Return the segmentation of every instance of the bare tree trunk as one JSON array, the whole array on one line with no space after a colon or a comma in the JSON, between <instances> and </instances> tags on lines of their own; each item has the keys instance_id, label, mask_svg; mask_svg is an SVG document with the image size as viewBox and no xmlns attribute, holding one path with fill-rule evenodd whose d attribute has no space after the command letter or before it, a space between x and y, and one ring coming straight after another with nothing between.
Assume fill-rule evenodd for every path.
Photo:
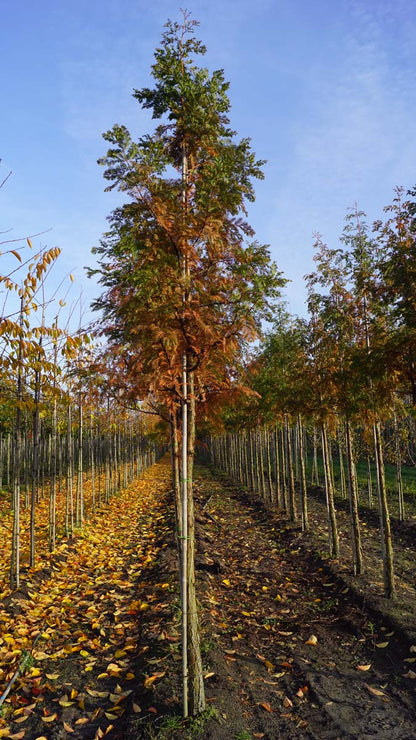
<instances>
[{"instance_id":1,"label":"bare tree trunk","mask_svg":"<svg viewBox=\"0 0 416 740\"><path fill-rule=\"evenodd\" d=\"M286 414L285 417L285 431L287 455L288 490L289 492L289 516L292 522L297 522L297 511L295 493L294 471L293 464L293 454L292 447L291 428Z\"/></svg>"},{"instance_id":2,"label":"bare tree trunk","mask_svg":"<svg viewBox=\"0 0 416 740\"><path fill-rule=\"evenodd\" d=\"M347 466L348 474L348 485L350 506L351 522L352 547L353 551L353 571L355 575L360 575L363 571L363 565L359 518L358 503L358 491L355 461L353 451L353 444L351 428L349 420L347 420L345 425Z\"/></svg>"},{"instance_id":3,"label":"bare tree trunk","mask_svg":"<svg viewBox=\"0 0 416 740\"><path fill-rule=\"evenodd\" d=\"M308 518L307 495L307 490L305 466L305 462L304 439L302 422L300 414L298 417L298 436L299 452L300 474L300 489L301 507L302 531L308 530L309 526Z\"/></svg>"},{"instance_id":4,"label":"bare tree trunk","mask_svg":"<svg viewBox=\"0 0 416 740\"><path fill-rule=\"evenodd\" d=\"M390 519L385 481L384 465L382 443L381 424L378 420L374 426L377 477L379 501L380 519L382 542L384 584L386 597L391 599L395 598L394 563L392 541L391 534Z\"/></svg>"},{"instance_id":5,"label":"bare tree trunk","mask_svg":"<svg viewBox=\"0 0 416 740\"><path fill-rule=\"evenodd\" d=\"M188 649L189 671L189 709L192 716L205 710L205 694L201 653L200 646L200 634L195 582L195 529L193 491L193 473L196 417L193 371L188 373L189 384L189 409L188 440L187 451L188 455L187 466L187 494L188 502L187 511L188 517L187 550L188 610Z\"/></svg>"},{"instance_id":6,"label":"bare tree trunk","mask_svg":"<svg viewBox=\"0 0 416 740\"><path fill-rule=\"evenodd\" d=\"M324 422L321 429L322 431L322 445L325 480L326 499L328 515L328 521L329 547L330 555L335 558L339 557L339 539L337 527L335 504L334 503L334 493L332 483L332 477L330 467L330 460L329 456L327 430Z\"/></svg>"}]
</instances>

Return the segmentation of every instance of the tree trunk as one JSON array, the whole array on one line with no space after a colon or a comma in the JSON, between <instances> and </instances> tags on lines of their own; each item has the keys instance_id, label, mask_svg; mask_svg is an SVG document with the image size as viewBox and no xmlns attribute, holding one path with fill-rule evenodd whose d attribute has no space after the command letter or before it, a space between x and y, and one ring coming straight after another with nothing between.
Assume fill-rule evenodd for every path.
<instances>
[{"instance_id":1,"label":"tree trunk","mask_svg":"<svg viewBox=\"0 0 416 740\"><path fill-rule=\"evenodd\" d=\"M189 384L189 405L187 457L187 493L188 503L187 507L188 521L187 546L187 570L188 592L188 650L189 672L189 712L193 716L205 710L205 695L202 660L201 656L199 624L195 582L195 530L193 488L193 475L196 416L193 373L189 372L188 376Z\"/></svg>"},{"instance_id":2,"label":"tree trunk","mask_svg":"<svg viewBox=\"0 0 416 740\"><path fill-rule=\"evenodd\" d=\"M346 438L346 448L348 479L348 485L350 506L351 522L352 547L353 551L353 571L355 575L360 575L363 571L363 565L359 518L358 503L358 491L356 471L353 449L353 443L350 423L347 419L345 428Z\"/></svg>"},{"instance_id":3,"label":"tree trunk","mask_svg":"<svg viewBox=\"0 0 416 740\"><path fill-rule=\"evenodd\" d=\"M308 530L309 526L308 518L307 495L307 490L305 466L305 460L304 439L302 421L300 415L298 415L298 436L299 452L300 474L300 489L301 507L302 527L302 531Z\"/></svg>"},{"instance_id":4,"label":"tree trunk","mask_svg":"<svg viewBox=\"0 0 416 740\"><path fill-rule=\"evenodd\" d=\"M332 478L330 466L327 431L325 423L323 423L321 428L322 434L322 447L324 468L325 480L326 499L328 515L328 523L329 547L330 555L335 558L339 557L339 539L337 527L335 504L334 503L334 493L332 483Z\"/></svg>"},{"instance_id":5,"label":"tree trunk","mask_svg":"<svg viewBox=\"0 0 416 740\"><path fill-rule=\"evenodd\" d=\"M394 567L393 551L391 534L390 519L385 481L384 465L382 443L381 424L378 420L374 426L374 433L378 490L381 532L382 540L383 562L384 585L386 597L391 599L395 598Z\"/></svg>"}]
</instances>

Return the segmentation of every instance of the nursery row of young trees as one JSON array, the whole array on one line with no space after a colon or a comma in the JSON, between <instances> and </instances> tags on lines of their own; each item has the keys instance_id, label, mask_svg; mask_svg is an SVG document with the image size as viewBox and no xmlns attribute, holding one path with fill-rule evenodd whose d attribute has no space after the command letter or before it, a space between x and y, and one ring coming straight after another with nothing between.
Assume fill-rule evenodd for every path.
<instances>
[{"instance_id":1,"label":"nursery row of young trees","mask_svg":"<svg viewBox=\"0 0 416 740\"><path fill-rule=\"evenodd\" d=\"M345 250L330 250L317 239L317 271L308 278L310 321L290 318L275 305L285 281L270 258L268 247L257 242L246 218L247 203L254 199L253 180L262 177L262 162L255 159L248 138L237 141L228 119L230 107L223 70L211 72L195 63L206 49L194 35L196 24L185 11L182 23L168 22L152 68L153 87L134 91L134 96L158 123L154 131L135 141L125 127L117 124L103 136L111 147L102 160L109 189L117 188L127 199L109 218L110 228L95 251L100 262L95 272L104 291L93 306L102 313L96 329L105 339L105 347L90 360L82 336L69 340L55 325L48 329L42 324L26 347L24 309L11 324L4 368L5 386L16 400L13 433L18 445L15 454L15 490L20 492L21 480L32 467L31 480L39 480L39 454L53 482L55 464L62 465L65 491L76 474L75 510L81 515L83 469L88 458L91 472L104 462L104 448L113 458L111 480L134 468L126 449L134 449L131 415L138 408L164 422L172 450L172 473L179 551L182 616L183 713L198 714L205 706L195 587L192 473L198 420L205 427L213 413L229 431L270 427L284 420L285 455L278 456L279 443L254 448L255 434L227 439L238 457L232 458L245 476L254 475L248 455L265 455L256 468L259 481L279 459L289 473L274 479L289 482L281 495L293 519L298 513L290 457L295 422L301 461L305 424L314 424L322 439L333 554L337 552L336 521L331 487L329 438L341 421L349 462L349 489L354 509L354 472L356 428L370 430L374 439L386 563L392 563L387 500L384 495L382 425L393 412L398 420L406 402L405 380L414 393L410 346L406 341L412 298L407 276L412 201L394 203L392 221L380 224L371 239L360 214L355 213L344 234ZM85 412L83 395L93 368L93 389L100 388L127 414L127 428L118 416L104 422L95 394ZM276 323L253 361L248 361L248 343L260 337L263 320ZM64 372L65 403L61 396L55 413L55 389L67 356L69 370ZM41 426L41 400L35 390L41 388L50 405ZM306 483L302 483L301 516L307 527ZM393 572L385 568L386 588L394 594ZM102 437L105 422L112 433L109 442ZM400 271L394 250L403 251ZM59 363L52 354L62 343ZM228 453L216 449L219 462ZM43 448L39 448L39 430L43 431ZM23 351L33 353L23 363ZM359 570L359 543L355 566Z\"/></svg>"},{"instance_id":2,"label":"nursery row of young trees","mask_svg":"<svg viewBox=\"0 0 416 740\"><path fill-rule=\"evenodd\" d=\"M262 433L242 432L238 445L234 436L213 449L214 458L252 489L264 491L265 475L271 492L273 484L278 504L287 510L292 520L296 520L299 507L303 528L307 528L307 482L305 474L306 429L315 462L313 483L317 481L316 463L318 443L323 466L329 529L330 552L335 558L340 554L335 505L332 446L336 448L339 463L341 492L349 492L354 573L360 574L363 569L356 464L359 458L374 462L382 544L385 590L387 597L394 597L395 589L389 505L384 469L385 457L396 466L396 484L399 520L405 516L402 476L402 463L414 465L415 430L414 426L416 353L416 266L415 245L416 223L416 192L397 189L393 203L385 208L386 217L377 221L369 228L357 208L350 213L338 247L330 249L318 235L315 244L315 270L307 276L309 318L293 318L281 307L271 330L264 339L254 360L247 369L246 383L259 395L236 410L229 409L224 421L230 430L255 428L266 424L266 437L261 445ZM271 444L269 436L276 424L281 425L281 443ZM296 496L293 459L297 460L297 489ZM370 502L372 484L369 478Z\"/></svg>"},{"instance_id":3,"label":"nursery row of young trees","mask_svg":"<svg viewBox=\"0 0 416 740\"><path fill-rule=\"evenodd\" d=\"M2 256L3 273L0 278L3 296L3 306L0 324L0 483L3 524L2 529L3 559L10 553L10 584L13 589L19 587L22 566L35 566L36 557L54 549L60 537L73 535L76 527L81 527L87 513L108 500L111 495L154 459L154 445L147 445L145 424L132 413L123 413L104 391L102 380L95 373L91 374L95 352L89 335L81 329L72 334L58 324L65 302L48 295L48 276L59 256L59 248L46 249L34 255L31 240L18 240L11 249L8 242ZM10 508L12 512L10 538L8 528ZM53 319L48 323L51 306Z\"/></svg>"}]
</instances>

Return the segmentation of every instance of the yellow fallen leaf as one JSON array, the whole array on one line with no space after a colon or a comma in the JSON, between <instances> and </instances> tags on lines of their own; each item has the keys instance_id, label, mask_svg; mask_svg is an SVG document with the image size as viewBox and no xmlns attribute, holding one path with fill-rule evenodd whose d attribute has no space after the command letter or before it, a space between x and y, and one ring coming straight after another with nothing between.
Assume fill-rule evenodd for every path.
<instances>
[{"instance_id":1,"label":"yellow fallen leaf","mask_svg":"<svg viewBox=\"0 0 416 740\"><path fill-rule=\"evenodd\" d=\"M146 677L143 684L145 688L149 688L157 679L163 677L167 671L163 671L152 675L153 676Z\"/></svg>"},{"instance_id":2,"label":"yellow fallen leaf","mask_svg":"<svg viewBox=\"0 0 416 740\"><path fill-rule=\"evenodd\" d=\"M89 722L89 718L87 717L82 717L75 721L76 726L77 725L83 725Z\"/></svg>"},{"instance_id":3,"label":"yellow fallen leaf","mask_svg":"<svg viewBox=\"0 0 416 740\"><path fill-rule=\"evenodd\" d=\"M64 729L69 733L73 733L74 731L74 730L68 723L64 721L63 724Z\"/></svg>"},{"instance_id":4,"label":"yellow fallen leaf","mask_svg":"<svg viewBox=\"0 0 416 740\"><path fill-rule=\"evenodd\" d=\"M388 646L389 644L388 640L387 642L377 643L376 643L375 647L380 648L384 648Z\"/></svg>"},{"instance_id":5,"label":"yellow fallen leaf","mask_svg":"<svg viewBox=\"0 0 416 740\"><path fill-rule=\"evenodd\" d=\"M357 670L363 671L367 671L371 668L371 664L366 664L368 665L359 665L357 666Z\"/></svg>"},{"instance_id":6,"label":"yellow fallen leaf","mask_svg":"<svg viewBox=\"0 0 416 740\"><path fill-rule=\"evenodd\" d=\"M45 673L46 677L50 680L55 680L59 678L59 673Z\"/></svg>"},{"instance_id":7,"label":"yellow fallen leaf","mask_svg":"<svg viewBox=\"0 0 416 740\"><path fill-rule=\"evenodd\" d=\"M232 586L231 585L230 581L228 580L230 579L223 579L222 583L228 587Z\"/></svg>"},{"instance_id":8,"label":"yellow fallen leaf","mask_svg":"<svg viewBox=\"0 0 416 740\"><path fill-rule=\"evenodd\" d=\"M32 667L30 671L30 677L37 677L41 675L41 671L40 669L36 667Z\"/></svg>"},{"instance_id":9,"label":"yellow fallen leaf","mask_svg":"<svg viewBox=\"0 0 416 740\"><path fill-rule=\"evenodd\" d=\"M366 687L370 693L376 696L385 696L385 693L382 691L376 688L371 686L372 685L365 684Z\"/></svg>"},{"instance_id":10,"label":"yellow fallen leaf","mask_svg":"<svg viewBox=\"0 0 416 740\"><path fill-rule=\"evenodd\" d=\"M267 711L271 713L273 710L271 706L268 702L262 702L258 705L262 707Z\"/></svg>"},{"instance_id":11,"label":"yellow fallen leaf","mask_svg":"<svg viewBox=\"0 0 416 740\"><path fill-rule=\"evenodd\" d=\"M283 705L285 708L289 708L293 706L293 702L291 701L289 697L286 696L283 701Z\"/></svg>"},{"instance_id":12,"label":"yellow fallen leaf","mask_svg":"<svg viewBox=\"0 0 416 740\"><path fill-rule=\"evenodd\" d=\"M51 715L41 717L42 721L47 722L45 723L50 723L56 720L57 718L57 713L54 713Z\"/></svg>"},{"instance_id":13,"label":"yellow fallen leaf","mask_svg":"<svg viewBox=\"0 0 416 740\"><path fill-rule=\"evenodd\" d=\"M110 720L118 719L118 715L114 714L113 714L110 712L105 712L105 717Z\"/></svg>"},{"instance_id":14,"label":"yellow fallen leaf","mask_svg":"<svg viewBox=\"0 0 416 740\"><path fill-rule=\"evenodd\" d=\"M310 645L317 645L318 641L318 638L314 635L312 634L309 638L305 643L305 644Z\"/></svg>"},{"instance_id":15,"label":"yellow fallen leaf","mask_svg":"<svg viewBox=\"0 0 416 740\"><path fill-rule=\"evenodd\" d=\"M135 678L135 674L131 672L128 672L125 677L126 680L129 681L134 679Z\"/></svg>"},{"instance_id":16,"label":"yellow fallen leaf","mask_svg":"<svg viewBox=\"0 0 416 740\"><path fill-rule=\"evenodd\" d=\"M120 674L122 670L120 666L119 666L115 663L110 663L107 667L106 671L108 675L116 675Z\"/></svg>"},{"instance_id":17,"label":"yellow fallen leaf","mask_svg":"<svg viewBox=\"0 0 416 740\"><path fill-rule=\"evenodd\" d=\"M140 713L142 711L140 706L133 702L132 706L134 714L135 713Z\"/></svg>"},{"instance_id":18,"label":"yellow fallen leaf","mask_svg":"<svg viewBox=\"0 0 416 740\"><path fill-rule=\"evenodd\" d=\"M416 679L416 673L413 671L409 669L410 670L406 673L402 674L404 678L405 677L413 680Z\"/></svg>"}]
</instances>

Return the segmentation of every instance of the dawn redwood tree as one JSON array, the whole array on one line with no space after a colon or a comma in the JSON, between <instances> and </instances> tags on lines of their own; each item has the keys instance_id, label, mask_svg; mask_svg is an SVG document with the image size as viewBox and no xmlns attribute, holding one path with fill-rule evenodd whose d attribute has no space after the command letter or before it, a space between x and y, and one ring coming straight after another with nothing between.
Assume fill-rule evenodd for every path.
<instances>
[{"instance_id":1,"label":"dawn redwood tree","mask_svg":"<svg viewBox=\"0 0 416 740\"><path fill-rule=\"evenodd\" d=\"M247 139L237 142L228 122L229 102L223 72L199 68L193 59L205 53L205 47L193 35L196 24L185 12L182 24L168 22L152 68L154 87L135 91L134 96L160 122L153 133L134 141L125 127L117 125L103 136L112 146L102 161L110 188L122 190L129 200L110 216L111 229L96 250L100 257L98 273L105 291L94 306L103 311L102 333L107 337L108 386L121 403L130 404L146 398L156 412L164 416L171 426L173 474L181 548L184 665L183 674L184 716L188 713L188 661L190 686L189 710L193 715L203 710L205 705L194 585L192 472L197 408L215 395L231 390L237 374L238 362L247 342L259 335L261 319L268 315L269 302L283 283L264 246L250 240L254 234L245 220L245 202L254 198L252 179L262 177L261 162L256 160Z\"/></svg>"}]
</instances>

